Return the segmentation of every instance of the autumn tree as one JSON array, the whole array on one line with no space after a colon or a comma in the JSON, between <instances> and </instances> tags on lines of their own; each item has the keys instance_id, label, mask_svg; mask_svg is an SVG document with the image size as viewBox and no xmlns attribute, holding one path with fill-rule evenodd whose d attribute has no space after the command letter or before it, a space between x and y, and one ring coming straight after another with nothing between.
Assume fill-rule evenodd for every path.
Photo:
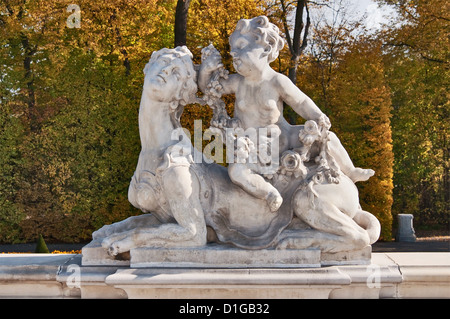
<instances>
[{"instance_id":1,"label":"autumn tree","mask_svg":"<svg viewBox=\"0 0 450 319\"><path fill-rule=\"evenodd\" d=\"M46 85L42 76L48 64L48 51L52 46L52 38L48 36L48 28L55 25L51 18L53 10L54 0L47 3L43 1L3 1L0 5L0 39L2 54L2 64L7 70L2 80L7 87L5 93L12 89L16 94L9 94L9 100L2 99L5 104L14 99L15 103L24 104L19 107L22 114L22 118L27 124L27 128L34 132L38 131L44 110L39 104L38 97L36 92L41 85ZM36 60L42 63L36 64Z\"/></svg>"},{"instance_id":2,"label":"autumn tree","mask_svg":"<svg viewBox=\"0 0 450 319\"><path fill-rule=\"evenodd\" d=\"M39 232L47 239L62 241L88 240L92 231L104 224L119 220L138 213L127 201L127 189L139 151L137 117L143 77L141 72L153 51L173 43L174 4L163 1L110 1L106 3L81 0L76 2L81 9L81 28L74 28L67 24L67 4L60 1L5 1L0 8L0 67L3 72L0 84L2 114L0 140L5 142L0 149L5 164L2 168L8 179L1 182L3 204L0 208L2 230L0 241L34 240Z\"/></svg>"},{"instance_id":3,"label":"autumn tree","mask_svg":"<svg viewBox=\"0 0 450 319\"><path fill-rule=\"evenodd\" d=\"M24 213L18 205L16 190L20 187L21 171L23 164L22 153L19 146L23 141L24 129L21 122L15 113L11 111L8 105L3 100L0 104L0 190L0 234L2 234L1 241L13 242L20 237L20 228L19 223L24 217Z\"/></svg>"},{"instance_id":4,"label":"autumn tree","mask_svg":"<svg viewBox=\"0 0 450 319\"><path fill-rule=\"evenodd\" d=\"M450 49L449 36L450 32L449 21L450 4L444 0L428 1L390 0L381 2L391 4L397 13L390 24L399 26L387 31L383 34L387 79L392 91L393 110L392 125L395 157L394 168L394 202L393 209L395 213L409 213L415 215L415 225L421 228L448 229L450 208L449 151L449 83Z\"/></svg>"},{"instance_id":5,"label":"autumn tree","mask_svg":"<svg viewBox=\"0 0 450 319\"><path fill-rule=\"evenodd\" d=\"M14 242L23 237L21 233L21 222L30 216L31 211L44 211L48 209L51 198L46 185L47 181L40 179L43 175L37 160L37 155L31 148L34 137L39 135L42 126L49 114L53 112L55 105L49 101L54 73L49 58L50 53L58 44L48 30L52 28L57 29L57 23L52 18L57 7L54 1L3 1L0 5L0 66L3 75L0 83L2 95L0 105L3 116L3 128L0 132L3 147L1 156L5 161L2 166L6 178L1 190L6 199L1 211L2 229L0 240L8 239ZM16 145L12 145L7 141L14 141Z\"/></svg>"}]
</instances>

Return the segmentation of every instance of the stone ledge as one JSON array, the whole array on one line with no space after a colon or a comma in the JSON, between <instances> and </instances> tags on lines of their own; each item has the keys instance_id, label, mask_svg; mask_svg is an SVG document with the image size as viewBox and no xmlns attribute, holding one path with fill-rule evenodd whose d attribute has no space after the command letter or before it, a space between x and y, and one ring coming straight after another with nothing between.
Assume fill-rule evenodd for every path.
<instances>
[{"instance_id":1,"label":"stone ledge","mask_svg":"<svg viewBox=\"0 0 450 319\"><path fill-rule=\"evenodd\" d=\"M351 283L350 278L334 268L300 269L147 269L127 269L118 271L106 279L107 284L124 290L129 298L158 298L205 299L261 299L272 299L311 298L318 299L327 298L332 290Z\"/></svg>"},{"instance_id":2,"label":"stone ledge","mask_svg":"<svg viewBox=\"0 0 450 319\"><path fill-rule=\"evenodd\" d=\"M396 297L401 298L450 298L450 253L386 253L387 257L391 259L398 266L402 276L402 283L398 285Z\"/></svg>"},{"instance_id":3,"label":"stone ledge","mask_svg":"<svg viewBox=\"0 0 450 319\"><path fill-rule=\"evenodd\" d=\"M0 282L11 281L25 281L29 280L36 281L36 280L47 281L55 280L59 267L75 256L74 254L66 254L62 255L54 254L2 254L0 257Z\"/></svg>"},{"instance_id":4,"label":"stone ledge","mask_svg":"<svg viewBox=\"0 0 450 319\"><path fill-rule=\"evenodd\" d=\"M129 266L133 268L160 267L175 268L196 267L203 268L207 267L214 268L316 268L321 266L344 265L365 265L370 264L371 256L371 245L357 251L333 253L323 253L317 249L305 249L301 250L287 249L279 250L273 249L245 250L225 245L210 244L200 248L141 248L133 249L125 255L120 255L115 258L108 255L99 241L93 241L82 248L82 266Z\"/></svg>"},{"instance_id":5,"label":"stone ledge","mask_svg":"<svg viewBox=\"0 0 450 319\"><path fill-rule=\"evenodd\" d=\"M450 253L373 253L371 265L343 265L314 268L247 268L237 269L185 268L131 268L127 266L81 266L81 255L26 254L22 255L0 255L0 297L5 298L184 298L234 299L239 298L253 299L262 298L394 298L450 298Z\"/></svg>"},{"instance_id":6,"label":"stone ledge","mask_svg":"<svg viewBox=\"0 0 450 319\"><path fill-rule=\"evenodd\" d=\"M55 254L2 254L0 257L0 298L61 298L68 297L73 293L79 298L78 292L73 291L69 292L65 290L64 284L57 280L58 273L62 266L71 260L76 255L72 254L59 255Z\"/></svg>"}]
</instances>

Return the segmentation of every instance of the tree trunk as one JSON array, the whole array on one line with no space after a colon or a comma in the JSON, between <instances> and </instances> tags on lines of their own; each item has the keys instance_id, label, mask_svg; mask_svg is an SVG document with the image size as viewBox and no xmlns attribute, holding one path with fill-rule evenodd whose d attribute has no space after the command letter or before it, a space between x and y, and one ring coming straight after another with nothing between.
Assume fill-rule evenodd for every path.
<instances>
[{"instance_id":1,"label":"tree trunk","mask_svg":"<svg viewBox=\"0 0 450 319\"><path fill-rule=\"evenodd\" d=\"M300 56L299 55L297 56L292 56L291 59L288 76L291 81L295 84L296 84L297 74L297 70Z\"/></svg>"},{"instance_id":2,"label":"tree trunk","mask_svg":"<svg viewBox=\"0 0 450 319\"><path fill-rule=\"evenodd\" d=\"M291 55L291 63L289 69L289 77L294 84L296 84L297 70L299 62L300 57L306 47L307 43L308 33L310 25L310 17L308 8L307 4L307 0L298 0L297 3L295 19L295 24L293 37L292 40L288 28L287 19L288 11L284 0L281 0L281 4L283 12L283 16L282 18L285 30L286 37ZM303 22L304 10L306 13L306 26ZM303 37L301 37L302 31L303 33Z\"/></svg>"},{"instance_id":3,"label":"tree trunk","mask_svg":"<svg viewBox=\"0 0 450 319\"><path fill-rule=\"evenodd\" d=\"M25 99L27 106L27 110L28 118L30 122L30 128L33 133L38 129L38 124L35 93L34 86L34 78L31 66L32 58L37 49L31 47L27 35L22 35L22 40L21 40L24 53L23 68L24 66L24 78L26 86L26 92Z\"/></svg>"},{"instance_id":4,"label":"tree trunk","mask_svg":"<svg viewBox=\"0 0 450 319\"><path fill-rule=\"evenodd\" d=\"M116 43L120 50L119 50L123 56L124 60L122 64L125 68L125 73L128 77L131 73L131 64L128 57L128 53L123 43L122 37L118 23L114 26L114 24L117 19L118 13L118 9L116 8L113 12L111 16L109 21L112 28L114 27L115 33L116 39Z\"/></svg>"},{"instance_id":5,"label":"tree trunk","mask_svg":"<svg viewBox=\"0 0 450 319\"><path fill-rule=\"evenodd\" d=\"M191 0L178 0L176 9L175 18L175 38L174 45L175 47L180 46L186 45L187 22L188 11Z\"/></svg>"}]
</instances>

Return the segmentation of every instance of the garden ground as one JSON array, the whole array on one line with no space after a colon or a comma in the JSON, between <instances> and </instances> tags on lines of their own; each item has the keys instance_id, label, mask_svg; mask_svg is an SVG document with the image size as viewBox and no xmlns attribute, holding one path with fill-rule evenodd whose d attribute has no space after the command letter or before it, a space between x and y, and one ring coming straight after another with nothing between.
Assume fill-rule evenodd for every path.
<instances>
[{"instance_id":1,"label":"garden ground","mask_svg":"<svg viewBox=\"0 0 450 319\"><path fill-rule=\"evenodd\" d=\"M434 236L432 237L420 237L414 242L398 242L394 241L386 242L376 242L372 247L372 252L450 252L450 236ZM0 253L33 253L36 247L36 243L27 243L23 244L14 244L4 245L0 244ZM74 244L60 243L56 243L52 244L47 244L49 251L55 253L65 252L74 253L79 253L81 250L87 243L78 243Z\"/></svg>"}]
</instances>

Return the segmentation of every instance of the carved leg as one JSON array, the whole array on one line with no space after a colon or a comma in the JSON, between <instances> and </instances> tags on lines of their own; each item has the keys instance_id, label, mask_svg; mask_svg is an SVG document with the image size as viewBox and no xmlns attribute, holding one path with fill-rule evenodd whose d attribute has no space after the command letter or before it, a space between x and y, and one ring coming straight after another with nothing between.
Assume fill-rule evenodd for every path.
<instances>
[{"instance_id":1,"label":"carved leg","mask_svg":"<svg viewBox=\"0 0 450 319\"><path fill-rule=\"evenodd\" d=\"M162 224L161 226L153 228L141 228L113 236L104 240L101 245L107 249L109 254L113 256L123 252L129 251L132 249L142 247L196 247L205 245L206 241L195 240L193 234L185 228L177 224Z\"/></svg>"},{"instance_id":2,"label":"carved leg","mask_svg":"<svg viewBox=\"0 0 450 319\"><path fill-rule=\"evenodd\" d=\"M229 176L233 183L239 186L248 193L257 198L265 200L270 208L271 212L276 212L280 207L282 205L283 199L278 190L269 183L260 175L254 172L244 164L235 163L229 165L228 170Z\"/></svg>"},{"instance_id":3,"label":"carved leg","mask_svg":"<svg viewBox=\"0 0 450 319\"><path fill-rule=\"evenodd\" d=\"M115 255L137 247L185 247L202 246L206 244L207 231L203 211L199 199L199 184L195 176L190 172L188 167L179 166L171 168L165 172L163 176L164 192L168 195L171 212L178 224L163 224L157 227L147 228L139 228L119 235L115 238L113 237L105 239L102 243L103 247L107 248L110 254Z\"/></svg>"},{"instance_id":4,"label":"carved leg","mask_svg":"<svg viewBox=\"0 0 450 319\"><path fill-rule=\"evenodd\" d=\"M363 181L367 180L375 174L375 171L371 169L364 169L355 167L350 157L338 138L334 133L330 132L329 136L330 140L329 146L331 155L335 158L336 161L343 173L349 177L353 182Z\"/></svg>"},{"instance_id":5,"label":"carved leg","mask_svg":"<svg viewBox=\"0 0 450 319\"><path fill-rule=\"evenodd\" d=\"M108 225L103 226L103 227L96 231L92 235L93 239L98 239L107 237L129 231L138 228L138 227L147 228L160 224L156 217L151 214L142 214L144 215L134 216L130 217L122 221Z\"/></svg>"},{"instance_id":6,"label":"carved leg","mask_svg":"<svg viewBox=\"0 0 450 319\"><path fill-rule=\"evenodd\" d=\"M319 248L322 252L344 251L348 250L348 245L345 238L341 236L336 235L315 230L286 230L280 235L279 239L279 243L276 247L276 249L298 249Z\"/></svg>"},{"instance_id":7,"label":"carved leg","mask_svg":"<svg viewBox=\"0 0 450 319\"><path fill-rule=\"evenodd\" d=\"M297 238L290 236L290 239L280 247L287 246L292 246L296 243L299 248L306 248L310 246L319 248L325 252L331 252L346 251L360 249L368 245L370 241L368 233L362 228L350 217L341 212L336 206L328 202L324 199L318 198L314 198L314 206L311 206L306 192L300 192L295 195L294 203L294 211L297 216L311 227L318 232L310 238L301 235Z\"/></svg>"}]
</instances>

